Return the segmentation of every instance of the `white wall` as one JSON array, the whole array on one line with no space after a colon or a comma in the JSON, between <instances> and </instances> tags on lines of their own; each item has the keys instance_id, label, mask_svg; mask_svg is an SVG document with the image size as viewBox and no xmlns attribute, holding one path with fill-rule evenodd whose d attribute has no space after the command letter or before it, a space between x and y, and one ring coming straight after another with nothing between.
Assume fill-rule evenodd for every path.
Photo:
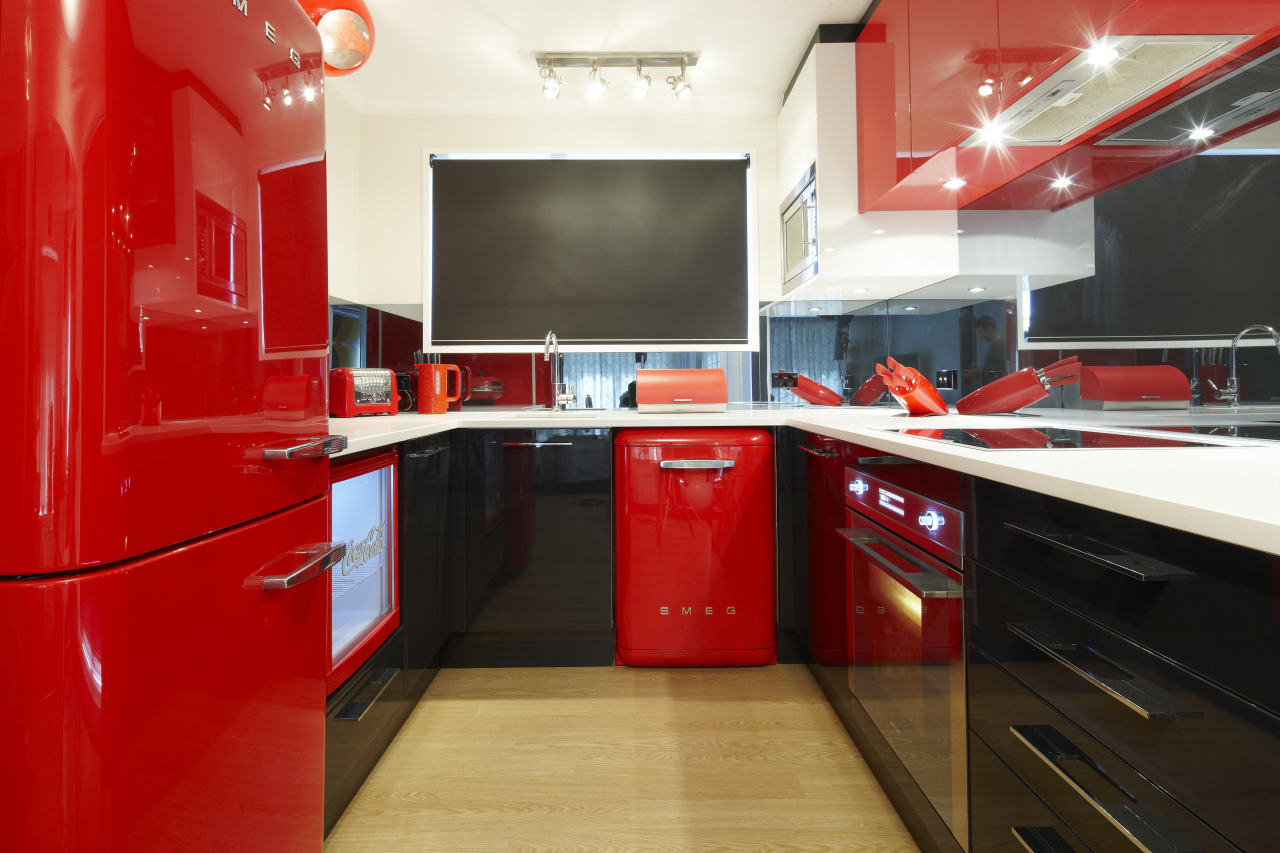
<instances>
[{"instance_id":1,"label":"white wall","mask_svg":"<svg viewBox=\"0 0 1280 853\"><path fill-rule=\"evenodd\" d=\"M360 113L330 87L325 97L328 246L328 291L330 296L351 302L365 302L359 284L359 232L361 216L360 183Z\"/></svg>"},{"instance_id":2,"label":"white wall","mask_svg":"<svg viewBox=\"0 0 1280 853\"><path fill-rule=\"evenodd\" d=\"M556 116L504 115L358 115L359 204L357 248L350 248L351 237L334 236L334 186L330 186L331 277L337 264L345 269L348 253L358 253L358 293L363 303L421 303L423 286L423 152L575 151L606 150L615 152L660 151L664 152L739 151L751 153L756 197L757 230L755 268L759 300L768 301L779 298L778 210L775 120L771 115L612 115L575 114ZM334 244L340 238L348 245Z\"/></svg>"}]
</instances>

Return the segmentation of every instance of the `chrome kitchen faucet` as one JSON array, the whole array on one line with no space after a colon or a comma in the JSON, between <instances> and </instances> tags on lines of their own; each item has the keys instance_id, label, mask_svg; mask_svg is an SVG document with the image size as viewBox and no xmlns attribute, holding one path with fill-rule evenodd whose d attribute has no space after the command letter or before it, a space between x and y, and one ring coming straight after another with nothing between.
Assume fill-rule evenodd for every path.
<instances>
[{"instance_id":1,"label":"chrome kitchen faucet","mask_svg":"<svg viewBox=\"0 0 1280 853\"><path fill-rule=\"evenodd\" d=\"M563 411L577 400L573 384L562 383L561 366L561 358L557 339L553 331L549 331L544 341L544 361L551 361L550 379L551 383L551 410L556 411Z\"/></svg>"},{"instance_id":2,"label":"chrome kitchen faucet","mask_svg":"<svg viewBox=\"0 0 1280 853\"><path fill-rule=\"evenodd\" d=\"M1206 378L1206 382L1213 392L1215 400L1224 401L1229 401L1231 405L1239 405L1239 390L1237 368L1237 348L1240 341L1246 334L1256 331L1269 333L1276 345L1277 352L1280 352L1280 332L1271 326L1260 324L1255 324L1244 329L1233 338L1231 347L1230 364L1230 372L1225 388L1220 389L1210 380Z\"/></svg>"}]
</instances>

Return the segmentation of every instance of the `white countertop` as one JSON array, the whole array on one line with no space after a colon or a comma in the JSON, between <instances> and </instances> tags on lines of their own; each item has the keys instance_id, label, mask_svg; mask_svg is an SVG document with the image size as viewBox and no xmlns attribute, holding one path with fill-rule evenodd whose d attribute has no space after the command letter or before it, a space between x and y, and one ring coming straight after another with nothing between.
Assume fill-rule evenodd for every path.
<instances>
[{"instance_id":1,"label":"white countertop","mask_svg":"<svg viewBox=\"0 0 1280 853\"><path fill-rule=\"evenodd\" d=\"M883 430L905 428L1017 428L1055 426L1119 431L1229 420L1233 409L1156 412L1091 412L1078 410L1034 409L1035 417L952 415L908 418L899 407L767 407L731 408L728 412L715 414L640 415L636 411L598 410L600 414L568 413L541 416L520 408L471 409L442 415L409 414L330 419L331 433L349 436L348 455L458 428L564 428L793 426L1022 488L1280 555L1280 443L1194 435L1195 439L1224 445L1207 448L1121 448L991 451L900 435ZM1239 415L1239 420L1280 420L1280 408L1271 413Z\"/></svg>"}]
</instances>

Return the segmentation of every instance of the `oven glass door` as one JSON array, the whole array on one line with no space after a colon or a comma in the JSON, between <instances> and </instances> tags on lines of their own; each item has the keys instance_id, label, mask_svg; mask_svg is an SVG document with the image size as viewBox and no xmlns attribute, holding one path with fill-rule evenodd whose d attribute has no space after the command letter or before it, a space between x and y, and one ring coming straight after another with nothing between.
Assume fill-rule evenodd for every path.
<instances>
[{"instance_id":1,"label":"oven glass door","mask_svg":"<svg viewBox=\"0 0 1280 853\"><path fill-rule=\"evenodd\" d=\"M850 659L849 675L851 692L961 844L967 846L967 778L961 575L957 571L857 513L847 509L845 536L849 571Z\"/></svg>"}]
</instances>

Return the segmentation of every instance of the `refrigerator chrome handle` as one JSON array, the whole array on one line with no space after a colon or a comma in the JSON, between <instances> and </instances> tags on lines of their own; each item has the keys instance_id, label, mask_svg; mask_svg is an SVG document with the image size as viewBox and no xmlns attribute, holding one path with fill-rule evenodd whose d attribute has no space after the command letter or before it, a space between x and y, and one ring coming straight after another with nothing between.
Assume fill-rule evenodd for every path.
<instances>
[{"instance_id":1,"label":"refrigerator chrome handle","mask_svg":"<svg viewBox=\"0 0 1280 853\"><path fill-rule=\"evenodd\" d=\"M1009 622L1006 626L1009 631L1083 679L1147 719L1189 718L1202 717L1201 712L1183 703L1146 680L1135 675L1119 664L1081 644L1057 639L1030 623ZM1101 673L1107 668L1117 673L1110 676Z\"/></svg>"},{"instance_id":2,"label":"refrigerator chrome handle","mask_svg":"<svg viewBox=\"0 0 1280 853\"><path fill-rule=\"evenodd\" d=\"M1177 853L1203 849L1189 842L1154 809L1139 802L1091 758L1050 725L1011 725L1010 732L1048 766L1079 795L1127 837L1130 842L1145 853ZM1092 771L1114 789L1114 794L1106 797L1090 791L1070 770L1074 767L1085 768Z\"/></svg>"},{"instance_id":3,"label":"refrigerator chrome handle","mask_svg":"<svg viewBox=\"0 0 1280 853\"><path fill-rule=\"evenodd\" d=\"M345 557L347 546L345 542L324 542L303 546L285 553L265 565L262 570L265 574L261 579L261 585L264 590L290 589L306 582L322 574Z\"/></svg>"},{"instance_id":4,"label":"refrigerator chrome handle","mask_svg":"<svg viewBox=\"0 0 1280 853\"><path fill-rule=\"evenodd\" d=\"M369 680L365 689L376 686L378 688L372 697L364 700L358 698L350 701L332 718L338 722L359 722L364 718L399 674L401 670L397 668L385 668Z\"/></svg>"},{"instance_id":5,"label":"refrigerator chrome handle","mask_svg":"<svg viewBox=\"0 0 1280 853\"><path fill-rule=\"evenodd\" d=\"M348 437L343 435L327 435L269 445L253 449L247 455L267 460L306 459L329 456L344 451L348 445Z\"/></svg>"},{"instance_id":6,"label":"refrigerator chrome handle","mask_svg":"<svg viewBox=\"0 0 1280 853\"><path fill-rule=\"evenodd\" d=\"M573 442L540 442L535 441L531 442L504 442L503 447L531 447L535 448L546 447L569 447L573 446Z\"/></svg>"},{"instance_id":7,"label":"refrigerator chrome handle","mask_svg":"<svg viewBox=\"0 0 1280 853\"><path fill-rule=\"evenodd\" d=\"M724 470L734 468L736 463L732 460L661 460L660 467L664 469L703 469Z\"/></svg>"}]
</instances>

